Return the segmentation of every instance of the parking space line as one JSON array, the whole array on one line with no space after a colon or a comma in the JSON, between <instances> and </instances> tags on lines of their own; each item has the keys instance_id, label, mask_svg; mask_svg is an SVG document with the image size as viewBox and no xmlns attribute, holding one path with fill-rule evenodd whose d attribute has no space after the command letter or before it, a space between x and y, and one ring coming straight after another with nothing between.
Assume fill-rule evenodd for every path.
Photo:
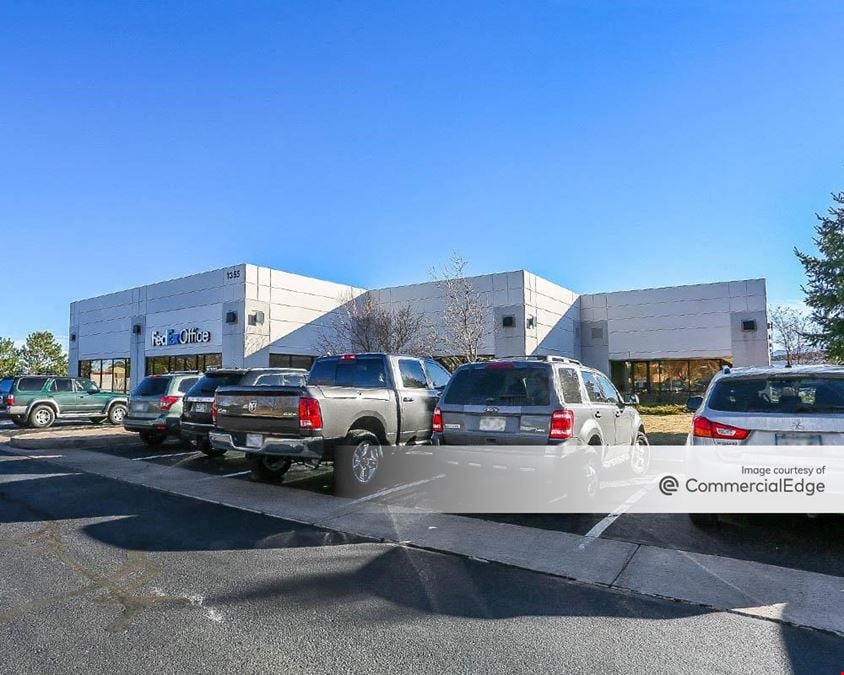
<instances>
[{"instance_id":1,"label":"parking space line","mask_svg":"<svg viewBox=\"0 0 844 675\"><path fill-rule=\"evenodd\" d=\"M131 458L132 461L139 461L153 459L158 459L195 454L199 451L187 451L189 452L184 452L165 454L159 454L148 456L135 458Z\"/></svg>"},{"instance_id":2,"label":"parking space line","mask_svg":"<svg viewBox=\"0 0 844 675\"><path fill-rule=\"evenodd\" d=\"M0 457L0 462L17 461L39 459L54 459L63 457L63 455L39 455L37 456L6 456Z\"/></svg>"},{"instance_id":3,"label":"parking space line","mask_svg":"<svg viewBox=\"0 0 844 675\"><path fill-rule=\"evenodd\" d=\"M599 538L604 531L618 519L621 515L627 511L648 492L648 489L644 488L636 492L610 513L593 526L584 536L584 541L579 544L578 548L582 550L586 548L592 540Z\"/></svg>"},{"instance_id":4,"label":"parking space line","mask_svg":"<svg viewBox=\"0 0 844 675\"><path fill-rule=\"evenodd\" d=\"M245 470L228 474L220 475L208 476L198 480L205 481L217 479L227 478L239 476L244 475L251 473L251 470Z\"/></svg>"},{"instance_id":5,"label":"parking space line","mask_svg":"<svg viewBox=\"0 0 844 675\"><path fill-rule=\"evenodd\" d=\"M407 484L403 484L382 490L360 498L350 502L349 506L351 506L369 501L401 491L426 484L445 477L445 474L439 474L430 478L424 479Z\"/></svg>"}]
</instances>

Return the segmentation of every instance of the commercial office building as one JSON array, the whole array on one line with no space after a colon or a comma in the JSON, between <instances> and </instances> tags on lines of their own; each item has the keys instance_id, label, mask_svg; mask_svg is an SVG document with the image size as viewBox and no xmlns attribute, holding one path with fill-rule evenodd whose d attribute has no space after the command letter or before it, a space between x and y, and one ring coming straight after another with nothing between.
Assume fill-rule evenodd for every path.
<instances>
[{"instance_id":1,"label":"commercial office building","mask_svg":"<svg viewBox=\"0 0 844 675\"><path fill-rule=\"evenodd\" d=\"M350 298L369 292L381 305L409 306L428 315L432 323L440 322L445 304L441 289L433 282L368 290L249 264L241 264L74 302L70 306L69 364L83 376L90 376L104 388L122 390L135 385L144 374L206 367L287 365L307 367L319 353L320 336L331 330L333 313ZM610 374L619 387L659 399L678 399L701 388L722 364L761 365L769 363L765 281L758 279L580 295L529 272L522 270L471 277L471 281L483 300L488 330L481 349L483 355L502 357L529 354L554 354L577 358Z\"/></svg>"}]
</instances>

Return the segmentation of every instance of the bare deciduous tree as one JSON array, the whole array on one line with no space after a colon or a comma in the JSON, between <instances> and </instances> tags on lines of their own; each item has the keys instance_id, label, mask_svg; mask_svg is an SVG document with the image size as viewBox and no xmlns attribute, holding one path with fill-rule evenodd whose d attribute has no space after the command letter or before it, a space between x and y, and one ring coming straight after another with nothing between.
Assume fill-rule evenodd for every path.
<instances>
[{"instance_id":1,"label":"bare deciduous tree","mask_svg":"<svg viewBox=\"0 0 844 675\"><path fill-rule=\"evenodd\" d=\"M811 317L806 313L792 307L784 306L774 306L768 310L773 331L773 339L774 343L781 346L784 350L787 363L795 365L807 363L811 363L817 357L816 353L811 347L812 343L810 337L814 329Z\"/></svg>"},{"instance_id":2,"label":"bare deciduous tree","mask_svg":"<svg viewBox=\"0 0 844 675\"><path fill-rule=\"evenodd\" d=\"M488 307L481 295L466 276L465 272L468 262L458 253L454 252L448 262L440 268L432 268L431 275L445 295L445 310L443 316L443 333L441 342L442 350L448 352L458 361L464 363L477 361L483 341L491 331L487 321Z\"/></svg>"},{"instance_id":3,"label":"bare deciduous tree","mask_svg":"<svg viewBox=\"0 0 844 675\"><path fill-rule=\"evenodd\" d=\"M333 314L330 324L317 340L317 349L327 354L335 354L349 352L376 352L401 353L419 356L432 356L436 339L435 330L425 315L415 311L409 304L391 308L380 304L373 293L368 292L356 297L350 293L342 298L343 303Z\"/></svg>"}]
</instances>

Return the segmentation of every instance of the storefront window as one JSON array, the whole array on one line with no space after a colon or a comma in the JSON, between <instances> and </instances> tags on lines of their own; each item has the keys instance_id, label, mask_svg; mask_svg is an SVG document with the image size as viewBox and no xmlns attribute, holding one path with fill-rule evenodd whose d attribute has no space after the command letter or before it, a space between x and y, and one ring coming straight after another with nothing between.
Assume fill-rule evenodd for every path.
<instances>
[{"instance_id":1,"label":"storefront window","mask_svg":"<svg viewBox=\"0 0 844 675\"><path fill-rule=\"evenodd\" d=\"M129 388L130 364L130 359L96 359L92 360L79 360L78 365L78 376L90 379L103 391L111 391L121 393L127 393Z\"/></svg>"},{"instance_id":2,"label":"storefront window","mask_svg":"<svg viewBox=\"0 0 844 675\"><path fill-rule=\"evenodd\" d=\"M198 371L203 372L210 368L217 368L222 366L222 355L219 353L183 355L149 357L146 360L146 375L164 374L169 372L182 371Z\"/></svg>"},{"instance_id":3,"label":"storefront window","mask_svg":"<svg viewBox=\"0 0 844 675\"><path fill-rule=\"evenodd\" d=\"M282 354L269 354L269 366L281 368L287 367L292 368L303 368L309 371L316 357L304 355Z\"/></svg>"},{"instance_id":4,"label":"storefront window","mask_svg":"<svg viewBox=\"0 0 844 675\"><path fill-rule=\"evenodd\" d=\"M662 402L684 402L691 394L703 392L713 377L725 365L731 365L729 361L722 359L667 359L646 361L614 361L610 363L613 382L621 390L636 393L643 402L657 401Z\"/></svg>"}]
</instances>

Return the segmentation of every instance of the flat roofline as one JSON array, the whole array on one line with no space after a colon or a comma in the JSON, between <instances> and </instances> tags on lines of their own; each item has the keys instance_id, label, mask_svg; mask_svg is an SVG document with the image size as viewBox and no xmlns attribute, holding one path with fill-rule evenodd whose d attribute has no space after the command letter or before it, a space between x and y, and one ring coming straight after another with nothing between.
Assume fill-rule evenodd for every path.
<instances>
[{"instance_id":1,"label":"flat roofline","mask_svg":"<svg viewBox=\"0 0 844 675\"><path fill-rule=\"evenodd\" d=\"M612 291L598 291L590 293L582 293L578 295L606 295L620 293L644 291L651 291L706 286L753 281L761 281L766 285L768 280L764 277L758 278L733 279L709 282L693 283L655 287L633 288L624 289Z\"/></svg>"}]
</instances>

